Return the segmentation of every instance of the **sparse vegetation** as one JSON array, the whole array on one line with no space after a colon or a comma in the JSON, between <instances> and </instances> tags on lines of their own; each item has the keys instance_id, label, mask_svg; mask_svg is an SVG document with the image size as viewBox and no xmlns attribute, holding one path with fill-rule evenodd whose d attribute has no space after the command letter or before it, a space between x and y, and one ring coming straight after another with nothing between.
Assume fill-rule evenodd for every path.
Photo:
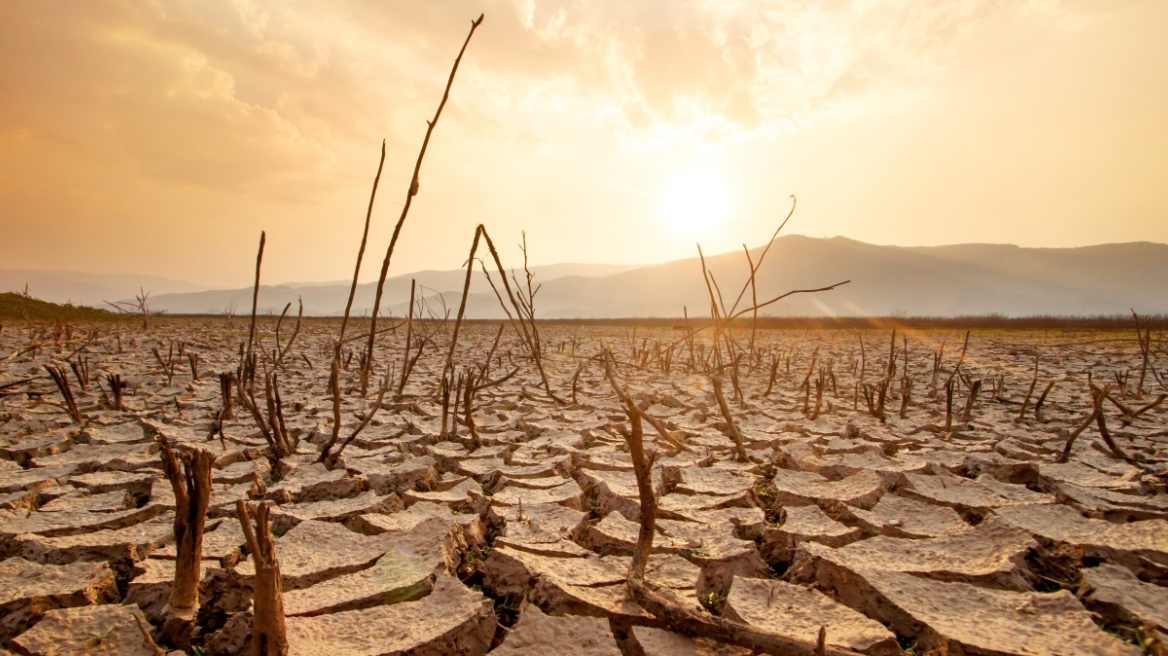
<instances>
[{"instance_id":1,"label":"sparse vegetation","mask_svg":"<svg viewBox=\"0 0 1168 656\"><path fill-rule=\"evenodd\" d=\"M67 304L61 305L40 300L14 292L0 293L0 320L59 321L80 322L99 321L104 322L120 320L119 315L105 310Z\"/></svg>"}]
</instances>

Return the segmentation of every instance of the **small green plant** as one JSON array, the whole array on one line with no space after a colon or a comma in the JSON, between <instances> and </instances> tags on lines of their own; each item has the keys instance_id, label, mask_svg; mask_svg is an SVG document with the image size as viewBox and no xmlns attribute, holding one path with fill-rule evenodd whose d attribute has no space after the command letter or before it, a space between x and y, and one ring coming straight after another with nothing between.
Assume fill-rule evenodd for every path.
<instances>
[{"instance_id":1,"label":"small green plant","mask_svg":"<svg viewBox=\"0 0 1168 656\"><path fill-rule=\"evenodd\" d=\"M775 467L769 463L763 463L758 465L753 469L753 473L759 476L769 479L773 478L776 472Z\"/></svg>"},{"instance_id":2,"label":"small green plant","mask_svg":"<svg viewBox=\"0 0 1168 656\"><path fill-rule=\"evenodd\" d=\"M288 529L282 526L273 526L271 530L272 534L277 538L281 537L287 533Z\"/></svg>"},{"instance_id":3,"label":"small green plant","mask_svg":"<svg viewBox=\"0 0 1168 656\"><path fill-rule=\"evenodd\" d=\"M726 595L713 592L709 592L699 596L699 601L703 607L713 614L720 615L723 607L727 599Z\"/></svg>"},{"instance_id":4,"label":"small green plant","mask_svg":"<svg viewBox=\"0 0 1168 656\"><path fill-rule=\"evenodd\" d=\"M511 627L515 625L519 619L521 599L502 598L495 601L495 611L500 624L505 627Z\"/></svg>"},{"instance_id":5,"label":"small green plant","mask_svg":"<svg viewBox=\"0 0 1168 656\"><path fill-rule=\"evenodd\" d=\"M491 548L490 546L485 546L481 547L470 547L467 552L469 562L473 564L484 562L490 554Z\"/></svg>"},{"instance_id":6,"label":"small green plant","mask_svg":"<svg viewBox=\"0 0 1168 656\"><path fill-rule=\"evenodd\" d=\"M590 497L589 506L589 513L595 517L601 509L601 503L599 498L594 496L595 497Z\"/></svg>"},{"instance_id":7,"label":"small green plant","mask_svg":"<svg viewBox=\"0 0 1168 656\"><path fill-rule=\"evenodd\" d=\"M191 656L207 656L208 652L205 648L198 646L192 646L190 649Z\"/></svg>"},{"instance_id":8,"label":"small green plant","mask_svg":"<svg viewBox=\"0 0 1168 656\"><path fill-rule=\"evenodd\" d=\"M116 627L112 626L102 632L90 632L89 637L95 646L102 645L111 635Z\"/></svg>"}]
</instances>

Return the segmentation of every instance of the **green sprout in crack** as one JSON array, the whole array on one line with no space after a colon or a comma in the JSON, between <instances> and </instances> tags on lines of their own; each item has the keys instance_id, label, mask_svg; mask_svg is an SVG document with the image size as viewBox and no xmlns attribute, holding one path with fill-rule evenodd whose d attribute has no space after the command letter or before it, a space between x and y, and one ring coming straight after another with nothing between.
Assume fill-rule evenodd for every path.
<instances>
[{"instance_id":1,"label":"green sprout in crack","mask_svg":"<svg viewBox=\"0 0 1168 656\"><path fill-rule=\"evenodd\" d=\"M715 615L719 614L727 599L726 595L713 592L709 592L699 596L699 603L710 612Z\"/></svg>"},{"instance_id":2,"label":"green sprout in crack","mask_svg":"<svg viewBox=\"0 0 1168 656\"><path fill-rule=\"evenodd\" d=\"M110 637L116 627L112 626L102 632L90 632L89 637L92 642L96 645L100 645L104 643L104 641Z\"/></svg>"}]
</instances>

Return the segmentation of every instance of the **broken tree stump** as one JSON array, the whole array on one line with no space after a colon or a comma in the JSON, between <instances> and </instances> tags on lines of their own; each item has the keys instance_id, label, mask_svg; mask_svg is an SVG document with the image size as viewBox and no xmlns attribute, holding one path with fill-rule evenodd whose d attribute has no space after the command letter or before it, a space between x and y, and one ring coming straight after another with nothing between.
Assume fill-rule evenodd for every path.
<instances>
[{"instance_id":1,"label":"broken tree stump","mask_svg":"<svg viewBox=\"0 0 1168 656\"><path fill-rule=\"evenodd\" d=\"M206 517L209 505L212 484L211 471L214 460L213 454L202 449L195 449L192 454L175 452L165 438L159 438L162 469L171 486L175 497L176 511L174 525L177 554L174 579L162 634L164 640L179 645L188 641L199 606L199 583L201 578L202 544Z\"/></svg>"},{"instance_id":2,"label":"broken tree stump","mask_svg":"<svg viewBox=\"0 0 1168 656\"><path fill-rule=\"evenodd\" d=\"M253 563L255 571L253 586L253 620L251 650L252 656L285 656L288 652L288 643L282 595L282 580L270 526L271 502L264 502L254 508L255 526L253 530L247 501L239 500L237 504L237 513Z\"/></svg>"}]
</instances>

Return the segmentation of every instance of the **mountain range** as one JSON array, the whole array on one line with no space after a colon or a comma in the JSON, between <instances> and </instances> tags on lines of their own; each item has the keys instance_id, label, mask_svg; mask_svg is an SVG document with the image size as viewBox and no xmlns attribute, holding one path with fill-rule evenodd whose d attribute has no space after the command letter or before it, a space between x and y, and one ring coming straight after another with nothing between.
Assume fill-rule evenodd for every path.
<instances>
[{"instance_id":1,"label":"mountain range","mask_svg":"<svg viewBox=\"0 0 1168 656\"><path fill-rule=\"evenodd\" d=\"M1119 314L1133 309L1142 313L1168 313L1168 245L1140 242L1071 248L1025 248L1011 245L973 244L926 247L878 246L840 237L821 239L795 235L777 238L754 278L759 303L791 290L818 288L844 281L850 282L827 292L794 295L763 309L759 314L779 316L947 316L1001 314L1008 316ZM552 319L653 317L708 316L710 303L698 257L650 265L559 264L533 267L537 317ZM175 314L245 314L250 312L252 288L210 289L190 283L148 276L0 271L0 291L21 290L26 280L33 297L95 306L106 300L127 300L142 287L151 290L150 309ZM403 317L407 312L411 281L415 279L431 313L456 312L465 278L465 270L419 272L387 278L381 312ZM306 315L329 316L343 313L350 283L339 281L260 286L259 313L279 313L286 304L303 300ZM742 251L706 256L706 263L728 308L732 306L749 279L749 265ZM467 318L501 318L505 316L482 271L476 269L467 303ZM374 283L359 284L352 314L367 314L373 305ZM747 289L739 308L750 306L751 290ZM751 259L757 263L764 249L751 249ZM503 291L496 271L491 271L494 283ZM524 282L521 269L511 283Z\"/></svg>"}]
</instances>

